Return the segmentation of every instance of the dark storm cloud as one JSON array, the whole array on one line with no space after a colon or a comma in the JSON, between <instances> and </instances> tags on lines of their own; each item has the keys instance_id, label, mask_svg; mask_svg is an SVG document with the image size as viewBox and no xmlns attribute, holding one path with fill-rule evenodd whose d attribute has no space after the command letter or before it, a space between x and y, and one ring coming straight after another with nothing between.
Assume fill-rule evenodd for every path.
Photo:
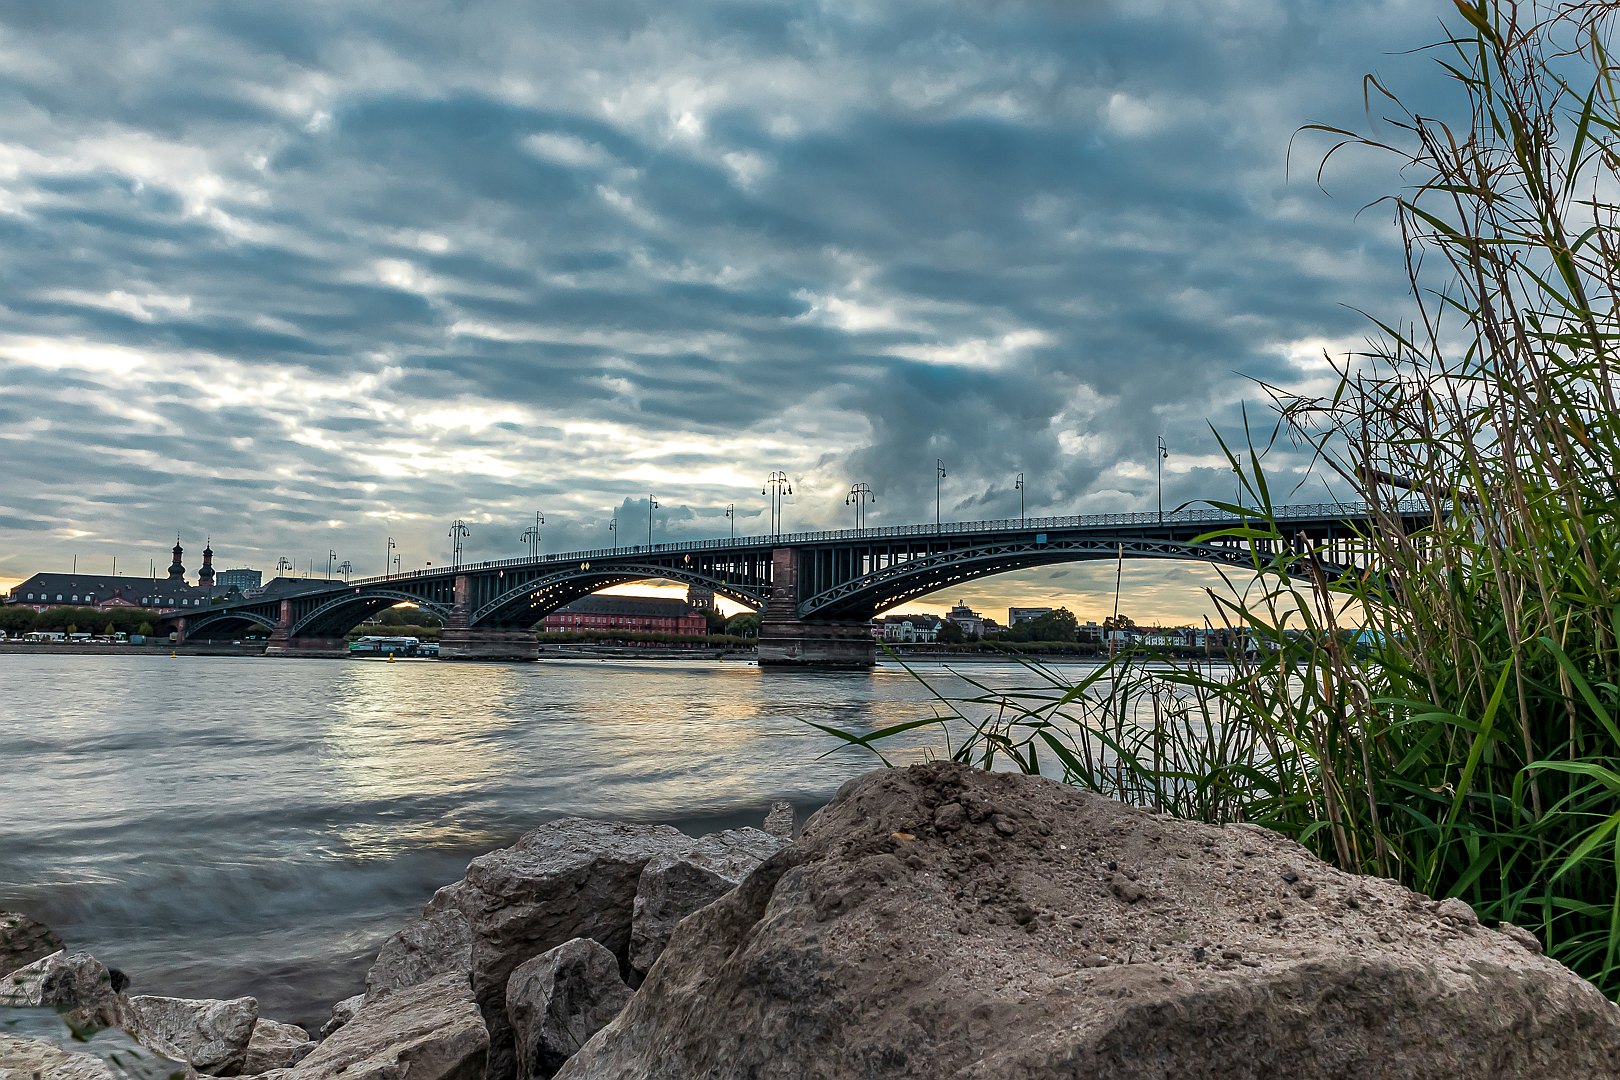
<instances>
[{"instance_id":1,"label":"dark storm cloud","mask_svg":"<svg viewBox=\"0 0 1620 1080\"><path fill-rule=\"evenodd\" d=\"M0 6L0 449L8 463L0 528L0 578L40 569L27 521L47 518L62 538L99 553L171 543L176 525L260 566L310 547L381 551L385 535L407 540L416 562L440 558L451 517L474 523L473 555L514 554L523 519L544 506L548 547L603 544L610 507L633 519L657 493L656 535L714 534L731 502L743 530L759 527L758 479L776 467L796 477L795 526L843 523L842 492L857 478L880 489L873 524L931 517L934 458L946 459L945 517L1016 514L1012 476L1025 474L1030 513L1149 507L1156 495L1151 451L1161 431L1172 443L1166 502L1224 496L1229 479L1205 420L1230 428L1255 379L1289 383L1317 348L1352 342L1366 330L1355 310L1399 305L1395 253L1380 217L1353 211L1396 178L1378 167L1347 166L1330 201L1284 162L1289 136L1306 121L1360 123L1359 75L1433 35L1430 15L1402 2L1273 7L1210 1L1195 8L1035 2L529 4L503 0L427 4L167 4L163 21L133 2Z\"/></svg>"}]
</instances>

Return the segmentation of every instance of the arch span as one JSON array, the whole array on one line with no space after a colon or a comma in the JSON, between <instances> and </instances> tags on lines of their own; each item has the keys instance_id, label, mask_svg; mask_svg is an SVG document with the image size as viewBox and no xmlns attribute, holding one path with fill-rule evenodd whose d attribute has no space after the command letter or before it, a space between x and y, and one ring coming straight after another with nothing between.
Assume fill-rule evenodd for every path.
<instances>
[{"instance_id":1,"label":"arch span","mask_svg":"<svg viewBox=\"0 0 1620 1080\"><path fill-rule=\"evenodd\" d=\"M506 590L469 614L469 626L509 627L533 625L546 615L573 601L613 586L653 580L669 580L705 588L752 609L763 609L768 595L768 586L757 583L742 585L728 579L717 579L702 573L662 566L615 562L599 569L591 568L588 563L565 570L541 575Z\"/></svg>"},{"instance_id":2,"label":"arch span","mask_svg":"<svg viewBox=\"0 0 1620 1080\"><path fill-rule=\"evenodd\" d=\"M237 611L203 616L195 620L185 617L183 635L188 639L204 636L203 631L217 632L223 630L227 632L224 636L234 637L251 630L263 630L273 633L277 625L274 619L256 612L248 611Z\"/></svg>"},{"instance_id":3,"label":"arch span","mask_svg":"<svg viewBox=\"0 0 1620 1080\"><path fill-rule=\"evenodd\" d=\"M442 621L452 613L447 605L400 589L365 587L333 597L296 620L290 629L290 637L332 637L344 635L375 613L402 603L411 604L439 616Z\"/></svg>"},{"instance_id":4,"label":"arch span","mask_svg":"<svg viewBox=\"0 0 1620 1080\"><path fill-rule=\"evenodd\" d=\"M864 618L925 595L962 583L1028 568L1076 562L1110 560L1120 557L1201 561L1252 569L1253 556L1246 546L1184 543L1175 541L1119 537L1087 537L1037 544L1030 541L1001 541L948 549L884 565L803 598L798 605L799 617L809 619Z\"/></svg>"}]
</instances>

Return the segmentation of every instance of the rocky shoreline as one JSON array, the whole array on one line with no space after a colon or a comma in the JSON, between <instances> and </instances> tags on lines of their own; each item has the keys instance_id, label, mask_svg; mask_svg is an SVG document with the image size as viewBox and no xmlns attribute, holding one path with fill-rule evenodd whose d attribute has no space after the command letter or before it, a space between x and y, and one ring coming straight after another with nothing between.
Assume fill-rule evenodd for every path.
<instances>
[{"instance_id":1,"label":"rocky shoreline","mask_svg":"<svg viewBox=\"0 0 1620 1080\"><path fill-rule=\"evenodd\" d=\"M955 1077L1591 1077L1620 1076L1620 1007L1544 955L1534 937L1513 927L1484 928L1461 900L1431 901L1387 881L1341 874L1282 837L1249 826L1208 827L1134 810L1053 782L937 764L872 772L852 781L795 836L792 807L778 803L764 826L691 837L669 827L561 819L475 860L381 947L360 993L339 1003L318 1033L260 1016L256 999L192 1000L129 993L128 981L25 916L0 913L0 1080L237 1076L274 1080L446 1080Z\"/></svg>"}]
</instances>

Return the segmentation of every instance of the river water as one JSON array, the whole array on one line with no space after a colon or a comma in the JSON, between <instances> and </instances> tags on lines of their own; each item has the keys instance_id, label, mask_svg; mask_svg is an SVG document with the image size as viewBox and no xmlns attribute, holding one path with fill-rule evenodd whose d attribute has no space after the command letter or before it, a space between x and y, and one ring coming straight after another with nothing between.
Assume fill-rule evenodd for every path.
<instances>
[{"instance_id":1,"label":"river water","mask_svg":"<svg viewBox=\"0 0 1620 1080\"><path fill-rule=\"evenodd\" d=\"M266 1016L319 1026L334 1001L359 991L374 949L441 886L461 877L468 860L549 819L571 815L674 824L694 833L760 822L770 801L788 798L804 812L827 801L843 781L877 764L869 754L840 744L805 721L863 732L934 714L932 690L897 666L865 672L763 671L748 663L693 661L560 661L494 665L111 655L7 655L0 663L0 908L28 912L132 979L135 992L205 997L257 996ZM936 728L909 732L885 751L896 762L918 761L944 744ZM1000 686L1027 685L1030 676L1014 665L973 665L972 677ZM966 686L938 668L924 668L935 691L963 695Z\"/></svg>"}]
</instances>

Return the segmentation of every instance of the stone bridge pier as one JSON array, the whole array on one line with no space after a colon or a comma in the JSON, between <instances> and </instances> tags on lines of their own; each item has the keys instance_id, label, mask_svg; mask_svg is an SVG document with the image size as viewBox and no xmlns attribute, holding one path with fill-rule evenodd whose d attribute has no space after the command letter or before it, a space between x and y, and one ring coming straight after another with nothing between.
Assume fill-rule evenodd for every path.
<instances>
[{"instance_id":1,"label":"stone bridge pier","mask_svg":"<svg viewBox=\"0 0 1620 1080\"><path fill-rule=\"evenodd\" d=\"M798 612L799 550L794 548L778 548L773 551L772 593L761 618L758 653L760 667L869 668L875 664L876 646L866 619L834 621L800 619Z\"/></svg>"},{"instance_id":2,"label":"stone bridge pier","mask_svg":"<svg viewBox=\"0 0 1620 1080\"><path fill-rule=\"evenodd\" d=\"M539 642L532 629L517 627L468 627L471 587L470 578L465 574L457 574L454 583L454 604L451 614L444 622L441 630L439 655L441 660L531 661L539 659Z\"/></svg>"}]
</instances>

